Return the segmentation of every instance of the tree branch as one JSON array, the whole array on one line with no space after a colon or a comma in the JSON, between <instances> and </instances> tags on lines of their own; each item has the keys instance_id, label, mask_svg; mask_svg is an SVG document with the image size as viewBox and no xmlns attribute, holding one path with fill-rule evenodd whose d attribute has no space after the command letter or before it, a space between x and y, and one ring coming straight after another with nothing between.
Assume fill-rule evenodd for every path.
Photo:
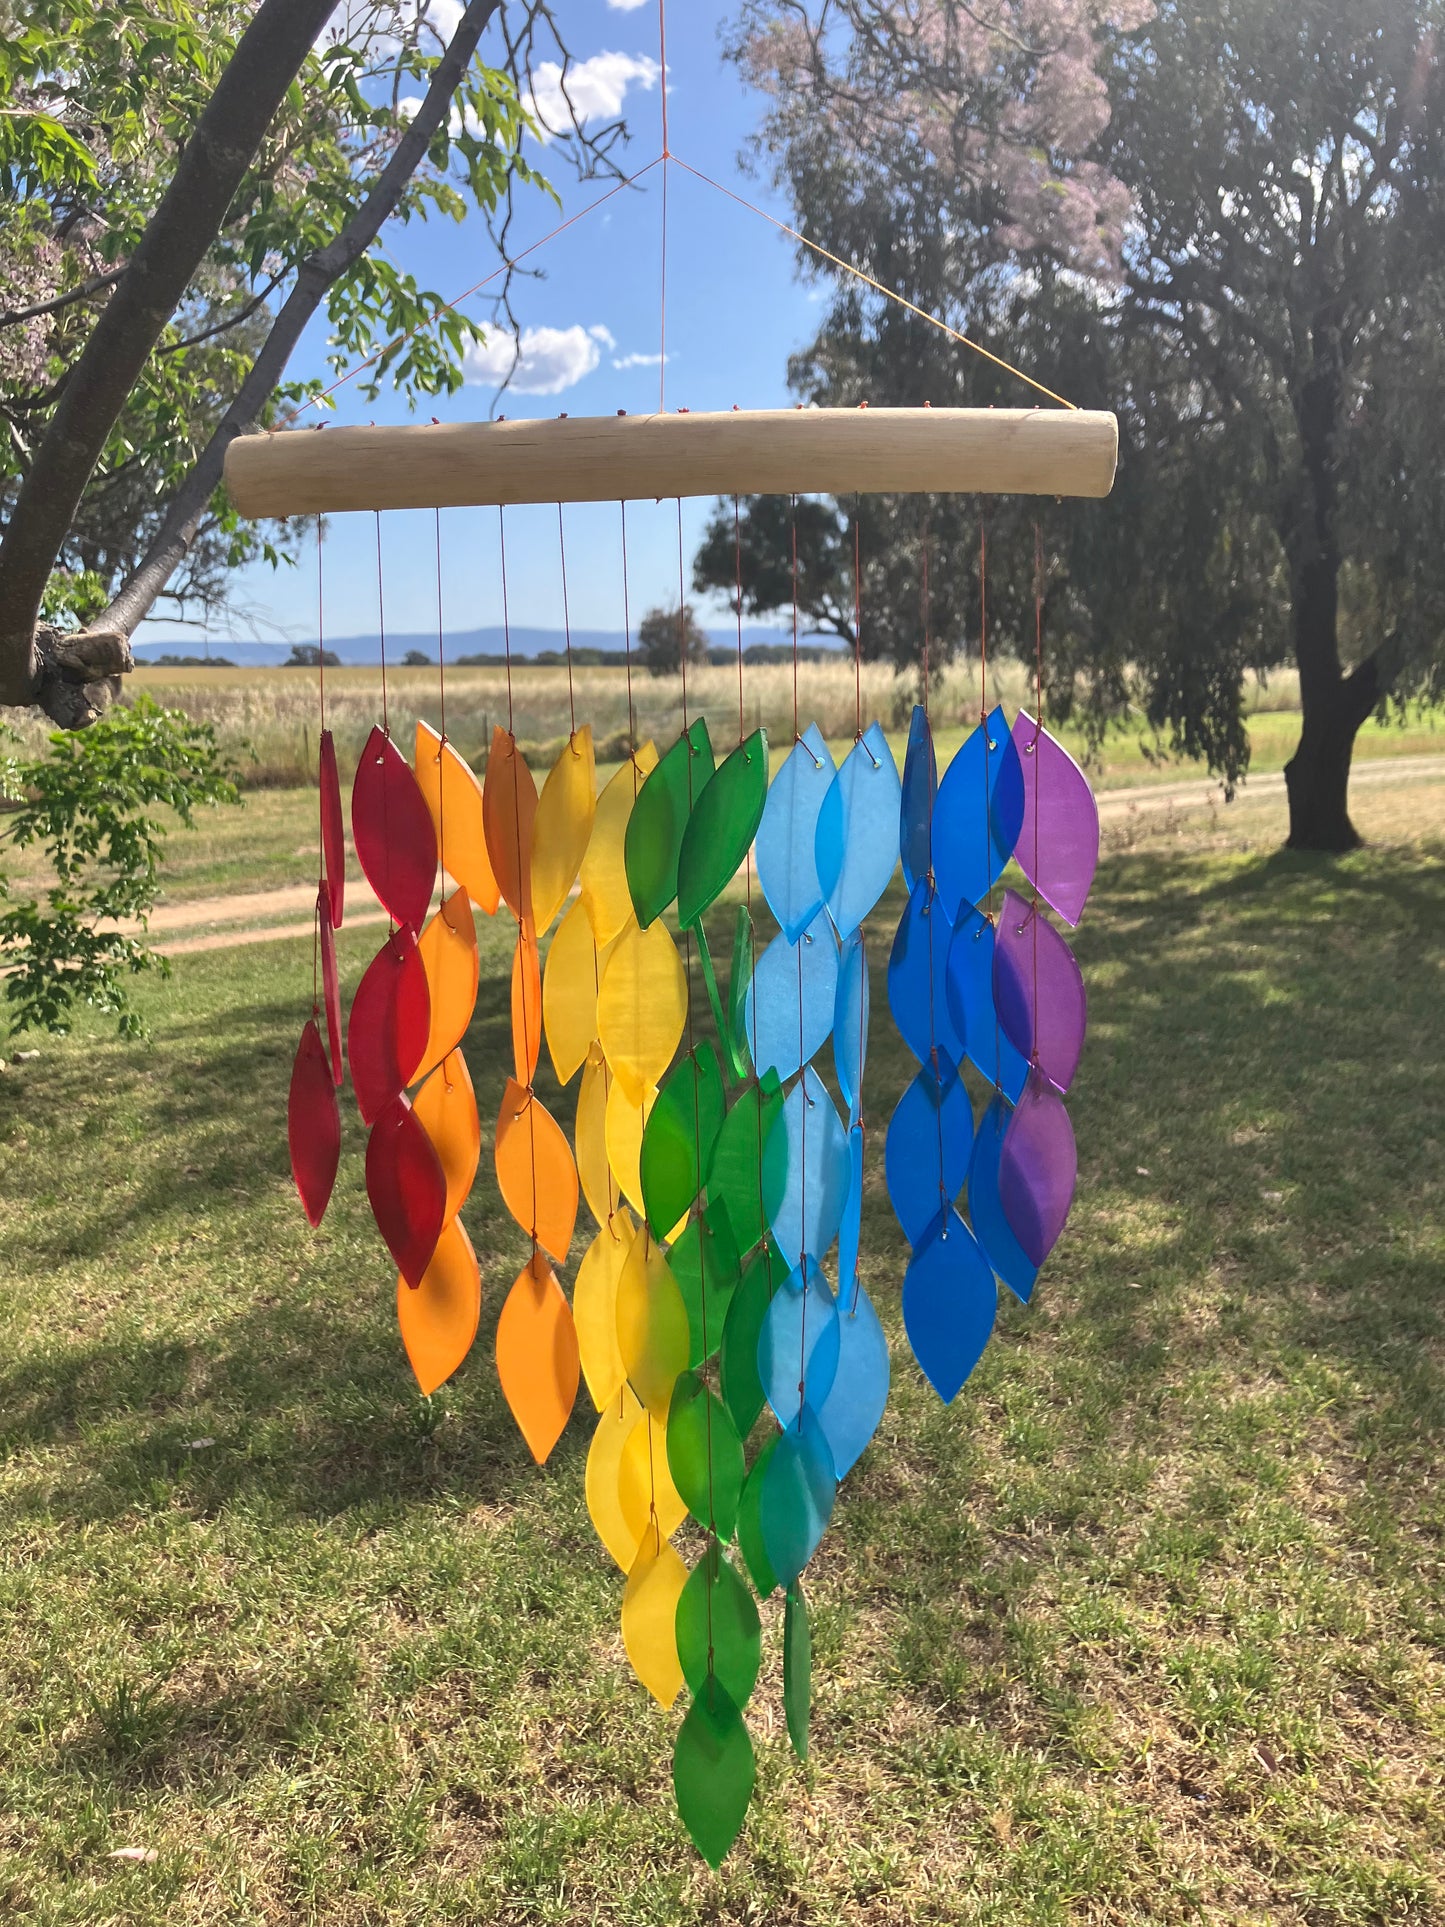
<instances>
[{"instance_id":1,"label":"tree branch","mask_svg":"<svg viewBox=\"0 0 1445 1927\"><path fill-rule=\"evenodd\" d=\"M330 287L361 258L395 207L447 112L485 29L500 5L500 0L471 0L433 74L428 90L370 195L334 240L306 260L244 382L173 500L145 557L111 603L100 623L130 636L189 549L207 505L221 480L226 450L237 435L251 429L282 375L295 345Z\"/></svg>"},{"instance_id":2,"label":"tree branch","mask_svg":"<svg viewBox=\"0 0 1445 1927\"><path fill-rule=\"evenodd\" d=\"M0 544L0 703L25 704L40 699L55 680L36 637L36 626L46 584L104 444L135 382L217 234L264 134L331 13L335 0L262 0L179 157L176 172L86 344L46 431Z\"/></svg>"},{"instance_id":3,"label":"tree branch","mask_svg":"<svg viewBox=\"0 0 1445 1927\"><path fill-rule=\"evenodd\" d=\"M119 280L126 268L121 265L105 273L95 275L74 287L43 302L24 308L0 312L0 327L12 326L56 312L71 304L87 298Z\"/></svg>"}]
</instances>

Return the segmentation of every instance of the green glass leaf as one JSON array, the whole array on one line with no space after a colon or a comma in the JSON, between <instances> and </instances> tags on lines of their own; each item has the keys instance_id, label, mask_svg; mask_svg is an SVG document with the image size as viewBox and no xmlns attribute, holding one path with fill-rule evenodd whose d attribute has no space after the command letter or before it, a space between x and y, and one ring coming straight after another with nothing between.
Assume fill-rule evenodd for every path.
<instances>
[{"instance_id":1,"label":"green glass leaf","mask_svg":"<svg viewBox=\"0 0 1445 1927\"><path fill-rule=\"evenodd\" d=\"M706 1039L676 1065L664 1081L645 1125L640 1156L641 1189L648 1222L655 1238L665 1238L698 1198L711 1164L715 1144L724 1121L726 1101L719 1059L712 1043Z\"/></svg>"},{"instance_id":2,"label":"green glass leaf","mask_svg":"<svg viewBox=\"0 0 1445 1927\"><path fill-rule=\"evenodd\" d=\"M750 906L743 904L738 906L727 1002L727 1022L720 1032L736 1078L745 1078L752 1068L752 1055L744 1020L746 992L752 978L754 963L754 934Z\"/></svg>"},{"instance_id":3,"label":"green glass leaf","mask_svg":"<svg viewBox=\"0 0 1445 1927\"><path fill-rule=\"evenodd\" d=\"M781 1439L781 1433L774 1431L760 1450L749 1471L739 1500L736 1531L738 1548L753 1584L760 1597L766 1598L776 1589L778 1582L764 1546L761 1527L761 1498L768 1465Z\"/></svg>"},{"instance_id":4,"label":"green glass leaf","mask_svg":"<svg viewBox=\"0 0 1445 1927\"><path fill-rule=\"evenodd\" d=\"M725 1197L728 1213L740 1250L748 1251L762 1239L768 1227L763 1194L782 1196L787 1171L770 1168L780 1162L785 1168L789 1151L786 1133L772 1130L783 1109L783 1096L778 1076L771 1068L761 1081L748 1085L734 1100L716 1137L705 1180L710 1198ZM768 1181L764 1180L765 1163L769 1168Z\"/></svg>"},{"instance_id":5,"label":"green glass leaf","mask_svg":"<svg viewBox=\"0 0 1445 1927\"><path fill-rule=\"evenodd\" d=\"M624 860L630 894L640 927L647 928L677 895L679 857L689 816L713 774L714 760L705 718L699 717L657 763L640 787L625 831Z\"/></svg>"},{"instance_id":6,"label":"green glass leaf","mask_svg":"<svg viewBox=\"0 0 1445 1927\"><path fill-rule=\"evenodd\" d=\"M759 1338L773 1293L788 1276L789 1268L770 1238L750 1261L729 1306L720 1349L720 1392L741 1437L747 1437L767 1401L757 1368Z\"/></svg>"},{"instance_id":7,"label":"green glass leaf","mask_svg":"<svg viewBox=\"0 0 1445 1927\"><path fill-rule=\"evenodd\" d=\"M686 1306L690 1333L689 1364L694 1370L717 1351L722 1339L731 1302L741 1279L742 1267L726 1204L717 1197L699 1214L694 1216L668 1251L668 1261Z\"/></svg>"},{"instance_id":8,"label":"green glass leaf","mask_svg":"<svg viewBox=\"0 0 1445 1927\"><path fill-rule=\"evenodd\" d=\"M758 1610L751 1592L717 1542L710 1540L703 1557L688 1577L677 1606L676 1625L678 1655L685 1680L694 1695L703 1692L710 1671L738 1708L744 1707L754 1688L761 1662L761 1632Z\"/></svg>"},{"instance_id":9,"label":"green glass leaf","mask_svg":"<svg viewBox=\"0 0 1445 1927\"><path fill-rule=\"evenodd\" d=\"M673 1780L678 1811L695 1846L714 1869L719 1867L740 1832L752 1794L756 1770L752 1746L740 1712L716 1679L709 1679L702 1692L696 1695L679 1731L674 1753Z\"/></svg>"},{"instance_id":10,"label":"green glass leaf","mask_svg":"<svg viewBox=\"0 0 1445 1927\"><path fill-rule=\"evenodd\" d=\"M675 1487L695 1520L725 1542L733 1537L745 1471L741 1441L721 1401L693 1372L680 1374L672 1394L667 1423L668 1464Z\"/></svg>"},{"instance_id":11,"label":"green glass leaf","mask_svg":"<svg viewBox=\"0 0 1445 1927\"><path fill-rule=\"evenodd\" d=\"M759 728L728 755L696 800L682 837L677 872L678 923L685 929L695 924L731 881L743 863L757 833L768 789L768 754L765 730Z\"/></svg>"},{"instance_id":12,"label":"green glass leaf","mask_svg":"<svg viewBox=\"0 0 1445 1927\"><path fill-rule=\"evenodd\" d=\"M784 1631L784 1707L789 1736L798 1759L806 1761L808 1754L811 1699L812 1643L807 1605L800 1583L796 1582L786 1595Z\"/></svg>"}]
</instances>

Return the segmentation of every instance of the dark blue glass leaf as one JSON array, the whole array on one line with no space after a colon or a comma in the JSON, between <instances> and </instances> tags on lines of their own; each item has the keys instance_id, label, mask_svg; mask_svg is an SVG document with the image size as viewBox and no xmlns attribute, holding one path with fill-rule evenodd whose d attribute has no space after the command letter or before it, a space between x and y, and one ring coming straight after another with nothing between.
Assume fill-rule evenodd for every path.
<instances>
[{"instance_id":1,"label":"dark blue glass leaf","mask_svg":"<svg viewBox=\"0 0 1445 1927\"><path fill-rule=\"evenodd\" d=\"M838 1479L845 1477L874 1435L886 1406L890 1380L889 1357L885 1335L866 1291L851 1286L839 1296L839 1354L832 1387L818 1411L818 1421L828 1443Z\"/></svg>"},{"instance_id":2,"label":"dark blue glass leaf","mask_svg":"<svg viewBox=\"0 0 1445 1927\"><path fill-rule=\"evenodd\" d=\"M794 1583L817 1549L832 1513L837 1487L831 1453L815 1414L806 1404L798 1420L779 1436L763 1474L759 1511L763 1549L778 1583L786 1587Z\"/></svg>"},{"instance_id":3,"label":"dark blue glass leaf","mask_svg":"<svg viewBox=\"0 0 1445 1927\"><path fill-rule=\"evenodd\" d=\"M861 1236L861 1222L863 1187L864 1132L861 1123L855 1123L848 1130L849 1172L849 1189L839 1228L839 1256L838 1269L840 1302L851 1295L856 1278Z\"/></svg>"},{"instance_id":4,"label":"dark blue glass leaf","mask_svg":"<svg viewBox=\"0 0 1445 1927\"><path fill-rule=\"evenodd\" d=\"M995 883L1013 852L1023 815L1023 783L1017 753L1000 705L970 734L952 760L939 785L933 819L932 850L935 881L951 920L956 922L962 906L977 904Z\"/></svg>"},{"instance_id":5,"label":"dark blue glass leaf","mask_svg":"<svg viewBox=\"0 0 1445 1927\"><path fill-rule=\"evenodd\" d=\"M947 998L951 1017L958 1033L966 1039L968 1056L984 1077L1015 1103L1027 1080L1029 1066L1004 1033L996 1015L993 990L994 928L980 911L969 908L954 928L947 962Z\"/></svg>"},{"instance_id":6,"label":"dark blue glass leaf","mask_svg":"<svg viewBox=\"0 0 1445 1927\"><path fill-rule=\"evenodd\" d=\"M905 886L911 892L920 878L927 876L931 866L931 826L937 788L936 758L928 715L922 706L914 705L906 753L901 796L900 848Z\"/></svg>"},{"instance_id":7,"label":"dark blue glass leaf","mask_svg":"<svg viewBox=\"0 0 1445 1927\"><path fill-rule=\"evenodd\" d=\"M759 880L770 909L790 942L795 942L823 906L824 893L817 874L816 835L818 816L835 774L832 757L815 722L792 747L772 781L753 849Z\"/></svg>"},{"instance_id":8,"label":"dark blue glass leaf","mask_svg":"<svg viewBox=\"0 0 1445 1927\"><path fill-rule=\"evenodd\" d=\"M827 914L820 912L795 944L779 933L760 957L745 997L744 1026L755 1069L760 1077L772 1069L782 1081L792 1076L818 1051L833 1029L838 985L839 956L837 940Z\"/></svg>"},{"instance_id":9,"label":"dark blue glass leaf","mask_svg":"<svg viewBox=\"0 0 1445 1927\"><path fill-rule=\"evenodd\" d=\"M788 1093L765 1154L764 1197L775 1242L791 1269L804 1253L820 1260L836 1238L849 1188L850 1164L847 1137L832 1099L816 1072L809 1066ZM772 1142L782 1133L786 1150L775 1153Z\"/></svg>"},{"instance_id":10,"label":"dark blue glass leaf","mask_svg":"<svg viewBox=\"0 0 1445 1927\"><path fill-rule=\"evenodd\" d=\"M774 1292L759 1334L758 1375L770 1405L784 1429L796 1420L803 1400L818 1411L833 1385L839 1357L839 1313L830 1285L812 1258L797 1266Z\"/></svg>"},{"instance_id":11,"label":"dark blue glass leaf","mask_svg":"<svg viewBox=\"0 0 1445 1927\"><path fill-rule=\"evenodd\" d=\"M996 1318L997 1294L994 1275L973 1236L955 1209L939 1217L916 1248L904 1279L902 1301L905 1329L916 1360L944 1403L951 1402L981 1357Z\"/></svg>"},{"instance_id":12,"label":"dark blue glass leaf","mask_svg":"<svg viewBox=\"0 0 1445 1927\"><path fill-rule=\"evenodd\" d=\"M963 1043L949 1007L946 988L948 955L954 927L926 878L915 886L896 932L888 966L889 1005L901 1035L919 1062L944 1064L956 1067L963 1056Z\"/></svg>"},{"instance_id":13,"label":"dark blue glass leaf","mask_svg":"<svg viewBox=\"0 0 1445 1927\"><path fill-rule=\"evenodd\" d=\"M1029 1302L1037 1277L1037 1269L1022 1249L1008 1224L999 1197L999 1162L1012 1107L996 1096L979 1119L968 1177L968 1206L974 1234L997 1275L1021 1302Z\"/></svg>"},{"instance_id":14,"label":"dark blue glass leaf","mask_svg":"<svg viewBox=\"0 0 1445 1927\"><path fill-rule=\"evenodd\" d=\"M860 1114L863 1069L866 1062L870 1013L870 991L865 940L862 930L856 930L843 942L839 971L833 1029L833 1055L843 1101L848 1107L850 1123L857 1121Z\"/></svg>"},{"instance_id":15,"label":"dark blue glass leaf","mask_svg":"<svg viewBox=\"0 0 1445 1927\"><path fill-rule=\"evenodd\" d=\"M945 1066L942 1078L937 1080L929 1067L923 1066L906 1088L890 1120L885 1147L885 1181L897 1217L910 1244L917 1244L942 1212L957 1197L967 1178L973 1133L972 1109L965 1084L952 1066Z\"/></svg>"},{"instance_id":16,"label":"dark blue glass leaf","mask_svg":"<svg viewBox=\"0 0 1445 1927\"><path fill-rule=\"evenodd\" d=\"M879 723L873 723L845 758L819 812L816 835L816 858L819 879L828 908L841 937L847 938L870 912L887 887L898 860L900 785L894 757Z\"/></svg>"}]
</instances>

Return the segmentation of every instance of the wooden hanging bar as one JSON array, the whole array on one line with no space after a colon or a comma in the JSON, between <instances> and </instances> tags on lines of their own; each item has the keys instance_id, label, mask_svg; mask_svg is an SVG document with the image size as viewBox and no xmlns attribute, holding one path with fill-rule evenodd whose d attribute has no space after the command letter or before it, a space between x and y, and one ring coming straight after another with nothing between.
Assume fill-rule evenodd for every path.
<instances>
[{"instance_id":1,"label":"wooden hanging bar","mask_svg":"<svg viewBox=\"0 0 1445 1927\"><path fill-rule=\"evenodd\" d=\"M1112 488L1117 456L1117 422L1113 413L1064 409L859 408L633 415L420 425L331 427L249 435L234 440L226 456L225 479L235 510L252 519L332 512L748 494L1003 493L1099 498Z\"/></svg>"}]
</instances>

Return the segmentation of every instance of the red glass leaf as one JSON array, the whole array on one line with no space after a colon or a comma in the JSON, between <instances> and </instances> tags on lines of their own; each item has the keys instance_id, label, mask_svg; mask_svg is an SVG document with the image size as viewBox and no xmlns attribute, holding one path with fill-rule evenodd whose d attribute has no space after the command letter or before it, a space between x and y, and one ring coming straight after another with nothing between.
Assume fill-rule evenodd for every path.
<instances>
[{"instance_id":1,"label":"red glass leaf","mask_svg":"<svg viewBox=\"0 0 1445 1927\"><path fill-rule=\"evenodd\" d=\"M383 729L375 727L370 734L357 769L352 792L352 830L358 861L379 900L397 922L420 931L437 877L436 835L430 812L409 764Z\"/></svg>"},{"instance_id":2,"label":"red glass leaf","mask_svg":"<svg viewBox=\"0 0 1445 1927\"><path fill-rule=\"evenodd\" d=\"M376 1223L403 1277L412 1288L419 1287L433 1257L444 1224L447 1193L446 1180L439 1157L405 1095L396 1097L377 1119L368 1138L365 1164L366 1186Z\"/></svg>"},{"instance_id":3,"label":"red glass leaf","mask_svg":"<svg viewBox=\"0 0 1445 1927\"><path fill-rule=\"evenodd\" d=\"M345 839L338 771L333 736L329 730L323 730L320 740L319 778L321 840L329 908L329 920L333 929L339 929L343 923L345 875Z\"/></svg>"},{"instance_id":4,"label":"red glass leaf","mask_svg":"<svg viewBox=\"0 0 1445 1927\"><path fill-rule=\"evenodd\" d=\"M345 1072L343 1066L339 982L334 931L331 919L331 896L324 884L318 894L317 914L322 978L330 1062L334 1085L340 1087Z\"/></svg>"},{"instance_id":5,"label":"red glass leaf","mask_svg":"<svg viewBox=\"0 0 1445 1927\"><path fill-rule=\"evenodd\" d=\"M348 1057L354 1091L363 1120L371 1125L408 1084L421 1061L429 1035L430 1002L425 970L413 933L405 928L393 932L366 970L353 998L348 1027Z\"/></svg>"},{"instance_id":6,"label":"red glass leaf","mask_svg":"<svg viewBox=\"0 0 1445 1927\"><path fill-rule=\"evenodd\" d=\"M288 1096L287 1123L292 1173L310 1224L314 1227L320 1223L329 1202L338 1169L340 1150L340 1117L332 1074L315 1020L311 1018L304 1026L293 1066Z\"/></svg>"}]
</instances>

